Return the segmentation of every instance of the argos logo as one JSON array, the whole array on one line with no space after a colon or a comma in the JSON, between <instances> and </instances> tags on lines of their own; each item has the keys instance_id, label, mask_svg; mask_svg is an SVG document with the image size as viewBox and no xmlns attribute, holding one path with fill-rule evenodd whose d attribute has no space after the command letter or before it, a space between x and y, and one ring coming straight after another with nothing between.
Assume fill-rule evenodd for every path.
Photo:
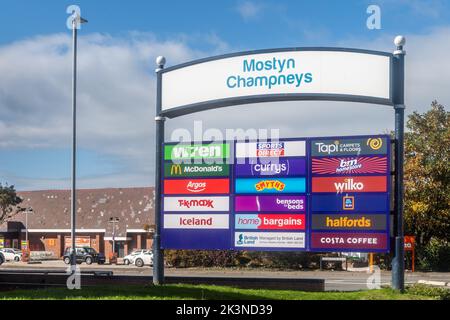
<instances>
[{"instance_id":1,"label":"argos logo","mask_svg":"<svg viewBox=\"0 0 450 320\"><path fill-rule=\"evenodd\" d=\"M164 181L164 194L229 194L229 179L171 179Z\"/></svg>"}]
</instances>

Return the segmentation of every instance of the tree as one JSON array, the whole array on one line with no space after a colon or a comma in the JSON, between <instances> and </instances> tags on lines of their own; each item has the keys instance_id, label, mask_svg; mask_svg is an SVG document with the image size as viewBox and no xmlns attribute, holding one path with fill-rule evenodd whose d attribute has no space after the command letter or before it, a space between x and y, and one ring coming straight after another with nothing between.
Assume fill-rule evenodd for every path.
<instances>
[{"instance_id":1,"label":"tree","mask_svg":"<svg viewBox=\"0 0 450 320\"><path fill-rule=\"evenodd\" d=\"M416 242L419 250L429 244L432 239L448 243L450 239L450 114L444 107L436 101L432 101L431 110L422 114L415 112L409 116L407 124L408 131L405 135L405 226L406 234L416 235Z\"/></svg>"},{"instance_id":2,"label":"tree","mask_svg":"<svg viewBox=\"0 0 450 320\"><path fill-rule=\"evenodd\" d=\"M14 186L9 186L7 185L3 186L0 182L0 225L1 225L16 214L18 212L22 210L18 205L23 201L16 193Z\"/></svg>"}]
</instances>

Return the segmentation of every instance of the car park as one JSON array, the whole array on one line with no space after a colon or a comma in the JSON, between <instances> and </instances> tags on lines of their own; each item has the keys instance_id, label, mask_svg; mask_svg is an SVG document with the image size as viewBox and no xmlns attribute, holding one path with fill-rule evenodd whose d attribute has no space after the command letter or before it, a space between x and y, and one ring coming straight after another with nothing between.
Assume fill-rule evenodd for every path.
<instances>
[{"instance_id":1,"label":"car park","mask_svg":"<svg viewBox=\"0 0 450 320\"><path fill-rule=\"evenodd\" d=\"M4 261L13 261L18 262L21 260L22 254L20 251L16 251L16 249L10 248L2 248L1 250L0 248L0 252L2 252Z\"/></svg>"},{"instance_id":2,"label":"car park","mask_svg":"<svg viewBox=\"0 0 450 320\"><path fill-rule=\"evenodd\" d=\"M77 247L76 250L76 263L82 263L84 262L89 265L93 263L104 264L106 260L105 255L101 253L96 253L98 252L94 249L90 247ZM71 260L71 256L72 250L69 246L65 251L63 258L63 260L66 264L70 264Z\"/></svg>"}]
</instances>

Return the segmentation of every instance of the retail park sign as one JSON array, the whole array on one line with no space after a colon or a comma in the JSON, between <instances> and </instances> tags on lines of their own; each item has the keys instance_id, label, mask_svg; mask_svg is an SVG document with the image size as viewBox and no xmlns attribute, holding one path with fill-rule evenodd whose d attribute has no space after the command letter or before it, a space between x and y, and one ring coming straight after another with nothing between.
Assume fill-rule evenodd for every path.
<instances>
[{"instance_id":1,"label":"retail park sign","mask_svg":"<svg viewBox=\"0 0 450 320\"><path fill-rule=\"evenodd\" d=\"M161 113L169 117L221 106L264 101L285 100L341 100L367 102L392 105L392 59L390 54L363 50L311 48L273 50L247 52L210 58L162 70Z\"/></svg>"}]
</instances>

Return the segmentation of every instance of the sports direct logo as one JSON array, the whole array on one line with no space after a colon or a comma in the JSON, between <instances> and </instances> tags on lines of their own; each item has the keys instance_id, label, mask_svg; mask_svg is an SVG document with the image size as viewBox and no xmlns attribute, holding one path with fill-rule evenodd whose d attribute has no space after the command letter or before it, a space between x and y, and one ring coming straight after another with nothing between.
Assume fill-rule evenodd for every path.
<instances>
[{"instance_id":1,"label":"sports direct logo","mask_svg":"<svg viewBox=\"0 0 450 320\"><path fill-rule=\"evenodd\" d=\"M312 192L334 192L338 193L347 192L386 192L387 188L387 177L383 176L377 176L373 177L351 177L347 178L333 177L312 177Z\"/></svg>"},{"instance_id":2,"label":"sports direct logo","mask_svg":"<svg viewBox=\"0 0 450 320\"><path fill-rule=\"evenodd\" d=\"M351 158L345 157L347 158L312 158L312 172L315 174L319 174L323 175L328 174L363 174L382 173L386 173L387 169L387 157L355 157Z\"/></svg>"},{"instance_id":3,"label":"sports direct logo","mask_svg":"<svg viewBox=\"0 0 450 320\"><path fill-rule=\"evenodd\" d=\"M257 145L256 156L261 157L270 157L274 156L275 157L280 156L284 156L285 155L284 142L279 142L275 143L270 142L266 143L257 143Z\"/></svg>"}]
</instances>

